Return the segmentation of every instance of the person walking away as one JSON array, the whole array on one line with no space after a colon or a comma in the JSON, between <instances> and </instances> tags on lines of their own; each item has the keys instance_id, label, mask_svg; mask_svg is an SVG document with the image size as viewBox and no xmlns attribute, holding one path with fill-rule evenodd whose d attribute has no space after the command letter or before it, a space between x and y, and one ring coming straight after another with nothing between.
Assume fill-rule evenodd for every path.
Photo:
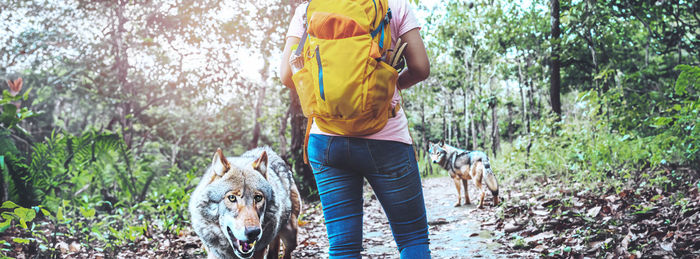
<instances>
[{"instance_id":1,"label":"person walking away","mask_svg":"<svg viewBox=\"0 0 700 259\"><path fill-rule=\"evenodd\" d=\"M419 32L420 28L408 0L376 0L374 7L386 12L369 11L367 16L385 15L383 20L389 23L392 50L384 52L387 58L396 52L397 43L407 43L403 52L405 67L391 83L396 82L392 88L390 116L383 127L370 134L338 134L321 119L310 114L311 125L307 130L307 150L308 160L313 170L321 201L329 240L329 258L361 258L363 206L362 190L364 178L371 185L388 218L401 258L430 258L427 218L420 176L405 113L400 107L401 98L399 90L406 89L428 77L430 72L430 66L424 44ZM315 0L310 3L302 3L296 9L288 29L280 67L280 77L285 86L298 90L292 75L296 75L300 64L297 53L307 50L303 55L317 55L318 65L317 72L321 98L325 98L324 91L333 91L332 81L337 82L338 78L329 78L334 71L323 70L319 48L312 49L306 40L317 40L321 37L307 37L305 32L313 30L314 22L307 24L309 18L307 13L317 9L324 1ZM375 40L384 35L380 24L372 35ZM324 2L340 6L341 0ZM388 2L388 11L380 5ZM385 49L380 38L379 43L381 50ZM301 49L293 54L294 47ZM376 56L376 60L387 60Z\"/></svg>"}]
</instances>

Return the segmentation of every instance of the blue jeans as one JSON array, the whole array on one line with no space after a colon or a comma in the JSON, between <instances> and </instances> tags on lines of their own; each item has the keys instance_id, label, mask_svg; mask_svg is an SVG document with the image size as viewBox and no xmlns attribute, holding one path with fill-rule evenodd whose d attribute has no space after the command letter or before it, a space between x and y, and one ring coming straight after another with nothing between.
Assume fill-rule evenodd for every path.
<instances>
[{"instance_id":1,"label":"blue jeans","mask_svg":"<svg viewBox=\"0 0 700 259\"><path fill-rule=\"evenodd\" d=\"M430 258L427 220L420 176L412 145L391 141L374 140L346 137L338 137L313 134L309 137L308 148L308 158L313 169L322 205L330 245L329 252L330 258L359 258L362 250L363 190L363 177L367 180L372 187L388 218L394 238L402 258Z\"/></svg>"}]
</instances>

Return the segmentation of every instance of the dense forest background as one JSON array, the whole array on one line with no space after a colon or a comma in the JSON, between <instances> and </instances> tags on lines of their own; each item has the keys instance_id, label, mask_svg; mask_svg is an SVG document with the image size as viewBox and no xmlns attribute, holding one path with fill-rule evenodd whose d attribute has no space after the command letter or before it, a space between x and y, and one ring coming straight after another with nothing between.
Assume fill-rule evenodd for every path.
<instances>
[{"instance_id":1,"label":"dense forest background","mask_svg":"<svg viewBox=\"0 0 700 259\"><path fill-rule=\"evenodd\" d=\"M40 226L55 228L61 235L74 237L88 248L115 254L144 236L167 235L176 236L189 226L186 205L190 194L217 147L232 156L256 146L269 145L291 164L302 195L311 202L317 199L312 172L301 160L305 121L294 92L283 87L276 73L287 27L297 3L293 1L222 1L218 0L144 1L31 1L5 0L0 3L0 86L2 93L0 121L0 199L3 203L0 233L17 228L24 236L0 240L0 255L10 254L17 243L29 246L36 255L57 255L56 236L47 236L34 229ZM545 0L521 1L489 0L459 1L414 1L431 64L431 78L401 93L424 177L446 174L429 163L426 153L428 142L442 140L460 148L484 150L491 156L503 184L530 182L529 189L547 181L573 185L575 189L601 193L652 188L664 191L663 198L684 217L698 217L697 197L700 145L700 5L696 1L640 0Z\"/></svg>"}]
</instances>

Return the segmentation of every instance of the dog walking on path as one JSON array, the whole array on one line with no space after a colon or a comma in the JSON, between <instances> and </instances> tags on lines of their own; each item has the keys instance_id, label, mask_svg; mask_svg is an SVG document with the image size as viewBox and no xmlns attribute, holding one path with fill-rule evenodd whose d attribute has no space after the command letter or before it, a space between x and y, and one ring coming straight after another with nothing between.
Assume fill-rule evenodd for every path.
<instances>
[{"instance_id":1,"label":"dog walking on path","mask_svg":"<svg viewBox=\"0 0 700 259\"><path fill-rule=\"evenodd\" d=\"M461 185L464 185L464 190L465 204L471 204L468 189L468 180L472 180L476 187L481 190L479 208L483 208L484 199L487 189L492 193L495 207L499 203L498 190L498 183L490 164L487 155L481 151L467 151L448 145L441 141L439 144L430 143L430 156L433 163L437 163L443 168L448 171L456 186L458 200L454 207L461 205Z\"/></svg>"}]
</instances>

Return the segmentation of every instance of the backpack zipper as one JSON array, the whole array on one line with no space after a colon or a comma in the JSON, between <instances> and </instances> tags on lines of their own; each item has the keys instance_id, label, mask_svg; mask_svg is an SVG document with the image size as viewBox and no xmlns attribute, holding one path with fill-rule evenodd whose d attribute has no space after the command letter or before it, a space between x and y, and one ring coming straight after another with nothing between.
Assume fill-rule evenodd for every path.
<instances>
[{"instance_id":1,"label":"backpack zipper","mask_svg":"<svg viewBox=\"0 0 700 259\"><path fill-rule=\"evenodd\" d=\"M321 59L319 47L320 46L316 46L315 51L316 60L318 65L318 71L319 87L320 95L321 99L325 101L324 87L323 78L323 73Z\"/></svg>"}]
</instances>

